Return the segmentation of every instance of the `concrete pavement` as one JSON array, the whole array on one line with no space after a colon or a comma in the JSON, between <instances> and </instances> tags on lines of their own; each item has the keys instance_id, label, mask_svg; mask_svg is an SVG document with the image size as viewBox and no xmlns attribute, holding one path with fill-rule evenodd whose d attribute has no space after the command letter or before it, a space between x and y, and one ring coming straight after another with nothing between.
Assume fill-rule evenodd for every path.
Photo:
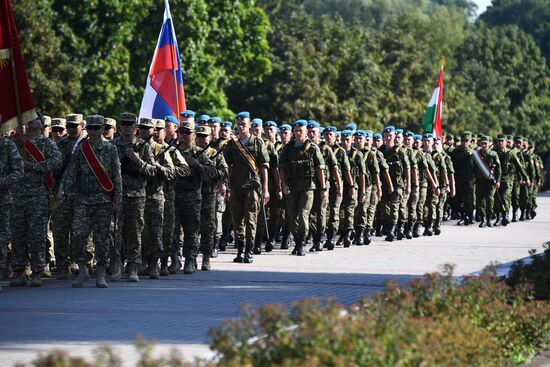
<instances>
[{"instance_id":1,"label":"concrete pavement","mask_svg":"<svg viewBox=\"0 0 550 367\"><path fill-rule=\"evenodd\" d=\"M334 251L312 254L299 258L280 250L254 257L254 264L233 264L234 250L223 253L212 263L213 271L187 275L179 274L155 280L144 279L139 283L109 283L109 289L95 289L93 280L88 282L83 289L72 289L69 282L46 280L43 288L9 288L5 282L0 283L5 289L0 294L0 366L12 366L17 362L29 362L35 358L37 352L47 353L54 348L64 349L75 355L90 357L93 348L105 343L112 345L129 365L137 357L132 344L136 334L159 341L155 353L166 355L170 349L175 348L187 357L212 355L206 344L208 329L224 319L238 316L243 304L258 306L270 303L290 304L307 297L334 297L344 304L350 304L364 295L380 291L387 280L393 278L400 282L406 282L427 272L439 271L444 263L456 264L455 274L459 276L479 271L490 262L508 263L527 256L530 249L542 250L542 244L550 239L550 196L539 196L538 216L534 220L512 224L506 227L480 229L476 226L459 227L450 222L444 223L442 235L388 243L379 238L369 247L338 248Z\"/></svg>"}]
</instances>

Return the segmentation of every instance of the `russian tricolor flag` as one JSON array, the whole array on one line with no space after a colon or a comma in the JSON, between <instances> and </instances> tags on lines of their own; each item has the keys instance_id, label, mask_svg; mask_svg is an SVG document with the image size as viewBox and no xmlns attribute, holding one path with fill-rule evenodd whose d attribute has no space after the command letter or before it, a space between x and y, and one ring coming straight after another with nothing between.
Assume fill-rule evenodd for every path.
<instances>
[{"instance_id":1,"label":"russian tricolor flag","mask_svg":"<svg viewBox=\"0 0 550 367\"><path fill-rule=\"evenodd\" d=\"M139 116L144 117L162 119L166 116L171 115L179 119L179 112L186 110L185 98L183 84L183 80L180 61L180 55L169 7L168 0L165 0L165 5L164 20L150 68Z\"/></svg>"}]
</instances>

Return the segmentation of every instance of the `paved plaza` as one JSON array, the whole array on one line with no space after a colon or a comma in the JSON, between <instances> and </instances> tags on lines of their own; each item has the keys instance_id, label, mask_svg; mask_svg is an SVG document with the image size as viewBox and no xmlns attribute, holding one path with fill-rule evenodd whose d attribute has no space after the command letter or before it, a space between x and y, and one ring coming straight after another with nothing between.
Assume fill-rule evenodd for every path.
<instances>
[{"instance_id":1,"label":"paved plaza","mask_svg":"<svg viewBox=\"0 0 550 367\"><path fill-rule=\"evenodd\" d=\"M232 248L212 261L213 271L188 275L178 274L156 280L143 279L138 283L109 283L109 289L96 289L94 280L89 281L83 289L72 289L69 281L46 280L43 288L9 288L6 282L0 282L4 289L0 294L0 366L12 366L17 362L31 362L38 352L48 352L55 348L61 348L75 355L89 357L93 349L102 344L111 344L129 364L136 359L133 344L136 334L157 341L156 354L167 354L170 349L176 348L189 359L195 356L210 357L214 354L207 348L209 328L225 319L238 316L243 303L258 306L270 303L283 303L288 305L307 297L334 297L344 304L350 304L364 295L376 293L382 289L385 281L391 278L404 283L427 272L439 271L444 263L456 264L456 276L477 272L492 261L507 265L513 261L528 256L528 251L534 248L541 252L544 241L550 241L550 196L540 195L538 216L533 220L496 228L458 227L452 222L445 222L442 235L388 243L378 237L372 245L364 247L338 248L334 251L310 254L302 258L291 256L289 251L276 251L254 257L254 264L232 264L235 252Z\"/></svg>"}]
</instances>

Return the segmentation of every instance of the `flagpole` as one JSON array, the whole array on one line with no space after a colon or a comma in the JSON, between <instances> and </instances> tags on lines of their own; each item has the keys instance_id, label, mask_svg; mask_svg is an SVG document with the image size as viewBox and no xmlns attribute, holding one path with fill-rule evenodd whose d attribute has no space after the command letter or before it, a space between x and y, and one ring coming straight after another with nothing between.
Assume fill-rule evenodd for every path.
<instances>
[{"instance_id":1,"label":"flagpole","mask_svg":"<svg viewBox=\"0 0 550 367\"><path fill-rule=\"evenodd\" d=\"M179 95L177 76L175 67L178 65L176 64L177 65L173 65L173 73L175 90L176 100L176 106L177 118L179 122L180 116ZM175 41L173 38L173 33L175 32L173 22L170 14L171 30L170 34L171 42L175 47ZM173 62L175 59L174 51L173 47L170 47L171 53L171 58ZM165 9L168 10L169 8L168 0L165 0Z\"/></svg>"}]
</instances>

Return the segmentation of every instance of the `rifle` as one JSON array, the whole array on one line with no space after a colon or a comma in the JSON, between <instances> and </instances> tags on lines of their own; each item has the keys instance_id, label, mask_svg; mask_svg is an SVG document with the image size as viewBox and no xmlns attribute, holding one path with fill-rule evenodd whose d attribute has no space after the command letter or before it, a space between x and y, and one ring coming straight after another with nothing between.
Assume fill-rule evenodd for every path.
<instances>
[{"instance_id":1,"label":"rifle","mask_svg":"<svg viewBox=\"0 0 550 367\"><path fill-rule=\"evenodd\" d=\"M173 144L174 140L175 142L176 140L175 138L168 146L156 155L155 154L154 160L157 161L167 152L174 146L177 151L183 142L179 142L175 147Z\"/></svg>"},{"instance_id":2,"label":"rifle","mask_svg":"<svg viewBox=\"0 0 550 367\"><path fill-rule=\"evenodd\" d=\"M137 166L129 159L127 155L124 155L121 159L121 170L122 172L131 176L138 176L139 172ZM133 152L139 152L143 146L147 143L149 143L153 135L151 134L144 141L138 144L132 144L133 146L132 148Z\"/></svg>"}]
</instances>

